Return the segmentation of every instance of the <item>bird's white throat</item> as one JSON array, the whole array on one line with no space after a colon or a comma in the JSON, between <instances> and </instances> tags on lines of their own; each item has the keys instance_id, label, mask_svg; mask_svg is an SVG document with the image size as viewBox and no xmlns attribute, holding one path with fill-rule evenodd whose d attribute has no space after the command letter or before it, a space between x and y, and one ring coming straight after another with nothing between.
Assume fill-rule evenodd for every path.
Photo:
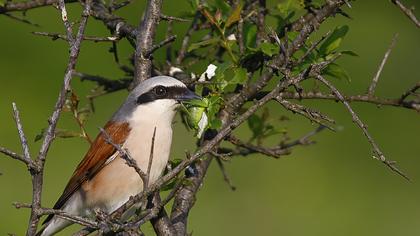
<instances>
[{"instance_id":1,"label":"bird's white throat","mask_svg":"<svg viewBox=\"0 0 420 236\"><path fill-rule=\"evenodd\" d=\"M134 158L141 169L146 172L148 168L150 154L152 145L153 133L156 132L154 141L153 158L149 179L151 184L160 176L164 169L169 158L172 139L172 122L178 106L178 103L173 100L162 99L143 105L138 106L128 121L131 129L129 136L123 146L128 149L132 158Z\"/></svg>"}]
</instances>

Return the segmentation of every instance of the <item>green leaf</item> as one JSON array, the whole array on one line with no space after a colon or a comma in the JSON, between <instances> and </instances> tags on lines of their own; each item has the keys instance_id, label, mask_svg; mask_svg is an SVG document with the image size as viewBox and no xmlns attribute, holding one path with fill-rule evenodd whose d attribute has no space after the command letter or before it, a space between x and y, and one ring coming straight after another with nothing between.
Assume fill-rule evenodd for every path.
<instances>
[{"instance_id":1,"label":"green leaf","mask_svg":"<svg viewBox=\"0 0 420 236\"><path fill-rule=\"evenodd\" d=\"M249 48L253 48L255 47L256 35L257 31L257 27L254 25L249 24L245 24L244 28L245 42L245 46Z\"/></svg>"},{"instance_id":2,"label":"green leaf","mask_svg":"<svg viewBox=\"0 0 420 236\"><path fill-rule=\"evenodd\" d=\"M58 129L57 129L55 134L56 136L57 137L62 138L66 138L81 137L82 135L78 132L68 130Z\"/></svg>"},{"instance_id":3,"label":"green leaf","mask_svg":"<svg viewBox=\"0 0 420 236\"><path fill-rule=\"evenodd\" d=\"M337 64L333 63L332 63L325 69L324 69L322 73L329 76L340 79L345 79L349 82L351 82L351 79L349 75L342 67Z\"/></svg>"},{"instance_id":4,"label":"green leaf","mask_svg":"<svg viewBox=\"0 0 420 236\"><path fill-rule=\"evenodd\" d=\"M40 132L40 133L36 135L34 141L36 142L40 140L44 137L46 129L44 127Z\"/></svg>"},{"instance_id":5,"label":"green leaf","mask_svg":"<svg viewBox=\"0 0 420 236\"><path fill-rule=\"evenodd\" d=\"M297 38L300 33L295 31L290 31L292 32L287 32L288 39L291 43L292 42Z\"/></svg>"},{"instance_id":6,"label":"green leaf","mask_svg":"<svg viewBox=\"0 0 420 236\"><path fill-rule=\"evenodd\" d=\"M217 129L221 128L222 124L221 120L219 119L213 119L209 124L209 128L213 129Z\"/></svg>"},{"instance_id":7,"label":"green leaf","mask_svg":"<svg viewBox=\"0 0 420 236\"><path fill-rule=\"evenodd\" d=\"M189 46L187 51L190 52L199 48L205 47L211 45L212 45L218 42L220 40L217 38L210 38L212 39L205 40L197 43L193 43Z\"/></svg>"},{"instance_id":8,"label":"green leaf","mask_svg":"<svg viewBox=\"0 0 420 236\"><path fill-rule=\"evenodd\" d=\"M183 160L178 158L175 158L171 160L170 159L169 164L171 168L172 169L176 168Z\"/></svg>"},{"instance_id":9,"label":"green leaf","mask_svg":"<svg viewBox=\"0 0 420 236\"><path fill-rule=\"evenodd\" d=\"M208 103L209 103L207 98L202 98L204 99L195 99L187 101L185 101L182 103L189 106L204 107L204 108L208 107Z\"/></svg>"},{"instance_id":10,"label":"green leaf","mask_svg":"<svg viewBox=\"0 0 420 236\"><path fill-rule=\"evenodd\" d=\"M217 68L215 72L215 77L214 81L216 82L216 88L219 92L223 91L228 84L229 84L227 80L226 81L225 73L229 70L230 70L232 66L231 62L228 61L221 64L217 65Z\"/></svg>"},{"instance_id":11,"label":"green leaf","mask_svg":"<svg viewBox=\"0 0 420 236\"><path fill-rule=\"evenodd\" d=\"M201 107L194 106L189 108L188 109L188 114L187 121L190 127L196 129L198 128L198 124L200 121L205 110L205 108Z\"/></svg>"},{"instance_id":12,"label":"green leaf","mask_svg":"<svg viewBox=\"0 0 420 236\"><path fill-rule=\"evenodd\" d=\"M322 56L325 56L331 53L337 49L340 45L343 39L347 32L348 32L349 28L347 25L344 25L344 26L336 28L333 32L323 43L320 47L319 51Z\"/></svg>"},{"instance_id":13,"label":"green leaf","mask_svg":"<svg viewBox=\"0 0 420 236\"><path fill-rule=\"evenodd\" d=\"M232 13L227 20L225 26L225 28L227 28L233 24L240 20L240 16L242 8L242 4L238 4L234 11Z\"/></svg>"},{"instance_id":14,"label":"green leaf","mask_svg":"<svg viewBox=\"0 0 420 236\"><path fill-rule=\"evenodd\" d=\"M263 42L262 44L261 42L260 48L262 52L270 57L279 52L279 47L278 45L273 43Z\"/></svg>"},{"instance_id":15,"label":"green leaf","mask_svg":"<svg viewBox=\"0 0 420 236\"><path fill-rule=\"evenodd\" d=\"M225 16L227 16L231 10L231 8L229 4L227 4L225 0L215 0L215 5L216 9L221 10L222 14Z\"/></svg>"},{"instance_id":16,"label":"green leaf","mask_svg":"<svg viewBox=\"0 0 420 236\"><path fill-rule=\"evenodd\" d=\"M170 182L169 182L166 184L162 186L161 191L168 191L173 189L174 188L177 181L177 178L172 179Z\"/></svg>"},{"instance_id":17,"label":"green leaf","mask_svg":"<svg viewBox=\"0 0 420 236\"><path fill-rule=\"evenodd\" d=\"M238 68L234 70L234 76L230 82L230 83L237 84L244 84L247 80L247 70L243 68Z\"/></svg>"},{"instance_id":18,"label":"green leaf","mask_svg":"<svg viewBox=\"0 0 420 236\"><path fill-rule=\"evenodd\" d=\"M209 97L209 105L207 109L207 113L210 121L211 120L212 121L216 116L220 109L221 108L222 98L216 95Z\"/></svg>"},{"instance_id":19,"label":"green leaf","mask_svg":"<svg viewBox=\"0 0 420 236\"><path fill-rule=\"evenodd\" d=\"M277 3L277 8L282 16L285 17L287 17L291 12L303 9L302 0L285 0L278 4Z\"/></svg>"},{"instance_id":20,"label":"green leaf","mask_svg":"<svg viewBox=\"0 0 420 236\"><path fill-rule=\"evenodd\" d=\"M341 54L352 56L358 57L359 55L356 53L352 51L346 50L348 51L342 51Z\"/></svg>"}]
</instances>

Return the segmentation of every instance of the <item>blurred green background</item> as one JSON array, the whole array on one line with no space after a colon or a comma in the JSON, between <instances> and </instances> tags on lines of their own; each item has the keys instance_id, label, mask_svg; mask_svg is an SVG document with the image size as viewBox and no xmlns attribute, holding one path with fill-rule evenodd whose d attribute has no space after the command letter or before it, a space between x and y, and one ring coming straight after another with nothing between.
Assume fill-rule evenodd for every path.
<instances>
[{"instance_id":1,"label":"blurred green background","mask_svg":"<svg viewBox=\"0 0 420 236\"><path fill-rule=\"evenodd\" d=\"M388 158L397 161L401 168L413 179L411 183L389 171L385 166L371 157L371 150L364 136L353 124L349 115L340 103L325 101L311 101L304 104L322 111L335 118L341 128L339 132L324 131L315 137L316 145L296 148L291 155L278 160L258 155L234 158L230 163L226 163L227 169L237 190L232 192L225 183L217 166L212 165L191 214L189 228L195 235L369 235L420 235L420 116L414 111L390 107L378 107L366 104L353 104ZM45 127L60 88L68 55L66 42L32 35L31 31L64 32L59 12L52 7L28 11L26 17L41 27L36 27L21 23L0 15L0 144L20 153L20 146L11 111L11 102L16 102L20 110L24 128L29 139L32 155L36 155L41 142L33 142L35 136ZM395 98L420 79L420 31L394 6L388 1L355 1L352 9L346 9L353 19L337 16L321 26L320 33L344 24L350 25L350 30L342 45L342 49L355 51L361 57L344 57L339 61L351 76L353 82L332 81L349 93L364 93L389 44L394 33L399 33L399 38L380 79L377 92L379 96ZM24 209L16 210L11 202L30 202L31 194L30 177L23 165L6 157L0 156L0 236L9 233L24 234L30 210ZM57 139L52 145L46 166L43 206L51 207L62 191L71 173L88 148L86 141L77 138L69 139ZM77 71L119 79L123 74L115 64L108 43L83 42ZM93 137L127 96L127 91L121 91L96 99L96 112L87 123L88 132ZM269 104L275 126L287 128L292 138L297 138L317 127L300 117L284 111L277 104ZM194 149L193 134L186 131L178 117L175 126L175 137L173 147L173 157L182 158L184 151ZM117 13L126 17L130 23L137 24L144 6L144 1L137 1ZM165 1L163 13L178 16L189 7L187 1ZM75 78L72 83L73 88L86 104L84 97L94 85ZM107 35L108 33L101 23L91 19L88 24L87 35ZM60 128L77 130L77 126L70 114L64 113L59 124ZM120 43L119 52L122 63L128 64L131 47L124 41ZM178 37L173 48L178 47L189 23L177 23L174 30ZM80 8L74 4L68 7L71 20L78 20ZM156 41L164 38L166 22L159 27ZM189 70L196 73L204 72L207 61ZM242 137L247 137L250 133L245 124L239 132ZM420 2L412 0L404 3L420 8ZM281 122L276 119L282 115L287 115L291 120ZM162 60L164 50L159 50L155 58ZM151 231L151 226L145 225L146 232ZM71 230L61 233L69 236ZM278 3L270 0L271 5Z\"/></svg>"}]
</instances>

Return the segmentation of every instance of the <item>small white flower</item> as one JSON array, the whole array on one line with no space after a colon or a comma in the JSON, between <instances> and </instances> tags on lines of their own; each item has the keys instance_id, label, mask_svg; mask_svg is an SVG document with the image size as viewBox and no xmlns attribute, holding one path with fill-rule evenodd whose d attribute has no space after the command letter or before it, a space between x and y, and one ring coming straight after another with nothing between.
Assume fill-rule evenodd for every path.
<instances>
[{"instance_id":1,"label":"small white flower","mask_svg":"<svg viewBox=\"0 0 420 236\"><path fill-rule=\"evenodd\" d=\"M215 76L215 72L217 68L218 67L213 64L209 64L206 70L200 77L198 81L200 82L204 82L207 79L211 80L210 79Z\"/></svg>"},{"instance_id":2,"label":"small white flower","mask_svg":"<svg viewBox=\"0 0 420 236\"><path fill-rule=\"evenodd\" d=\"M183 70L177 67L174 67L172 66L169 71L169 75L172 76L177 73L183 72Z\"/></svg>"},{"instance_id":3,"label":"small white flower","mask_svg":"<svg viewBox=\"0 0 420 236\"><path fill-rule=\"evenodd\" d=\"M236 41L236 38L235 34L230 34L227 38L228 41Z\"/></svg>"},{"instance_id":4,"label":"small white flower","mask_svg":"<svg viewBox=\"0 0 420 236\"><path fill-rule=\"evenodd\" d=\"M208 124L208 118L205 112L203 112L200 120L198 124L198 129L197 138L200 138L202 135Z\"/></svg>"}]
</instances>

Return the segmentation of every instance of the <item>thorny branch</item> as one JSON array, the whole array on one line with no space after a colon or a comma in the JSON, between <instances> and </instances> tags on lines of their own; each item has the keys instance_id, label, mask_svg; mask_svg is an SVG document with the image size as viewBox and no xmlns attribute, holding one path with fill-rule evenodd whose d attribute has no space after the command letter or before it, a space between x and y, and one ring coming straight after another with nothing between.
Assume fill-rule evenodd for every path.
<instances>
[{"instance_id":1,"label":"thorny branch","mask_svg":"<svg viewBox=\"0 0 420 236\"><path fill-rule=\"evenodd\" d=\"M75 68L80 49L80 47L90 9L90 4L86 4L82 14L79 30L75 39L69 37L70 56L64 78L64 82L58 98L53 112L51 116L48 120L49 125L47 129L45 137L38 155L35 159L31 159L27 142L25 137L16 105L14 103L13 106L14 116L23 148L25 163L31 171L29 172L32 176L32 186L33 194L32 192L31 214L27 231L27 235L34 235L36 232L39 220L44 213L43 209L41 206L41 194L43 181L44 167L46 157L50 146L55 137L55 129L65 102L67 93L70 89L70 82L72 77L72 73ZM60 1L62 17L67 32L71 31L70 25L67 21L67 14L65 8L64 1ZM14 156L15 159L22 159L18 156L14 155L14 153L8 152L9 156Z\"/></svg>"},{"instance_id":2,"label":"thorny branch","mask_svg":"<svg viewBox=\"0 0 420 236\"><path fill-rule=\"evenodd\" d=\"M152 63L150 56L152 52L153 46L153 41L156 30L157 25L160 19L162 3L162 0L148 0L144 18L139 25L137 37L136 41L135 62L134 80L133 81L135 85L151 77Z\"/></svg>"},{"instance_id":3,"label":"thorny branch","mask_svg":"<svg viewBox=\"0 0 420 236\"><path fill-rule=\"evenodd\" d=\"M0 7L0 14L2 14L8 12L20 11L24 11L36 8L57 4L59 2L56 0L29 0L31 1L22 2L18 2L6 1L4 5ZM67 3L78 2L75 0L66 0L68 1L64 1Z\"/></svg>"},{"instance_id":4,"label":"thorny branch","mask_svg":"<svg viewBox=\"0 0 420 236\"><path fill-rule=\"evenodd\" d=\"M420 22L414 14L413 11L413 9L410 9L405 6L398 0L391 0L391 2L398 6L404 13L417 27L418 28L420 28Z\"/></svg>"},{"instance_id":5,"label":"thorny branch","mask_svg":"<svg viewBox=\"0 0 420 236\"><path fill-rule=\"evenodd\" d=\"M399 34L395 34L389 47L385 54L377 71L369 87L368 92L367 92L369 96L372 96L374 93L380 76L386 62L392 50L395 45L398 35Z\"/></svg>"},{"instance_id":6,"label":"thorny branch","mask_svg":"<svg viewBox=\"0 0 420 236\"><path fill-rule=\"evenodd\" d=\"M147 185L148 179L148 173L146 173L142 170L140 168L137 164L136 160L132 158L129 152L121 147L121 145L115 143L112 139L110 135L102 128L100 128L100 130L105 139L105 141L113 146L118 152L120 157L124 159L129 167L132 167L137 173L145 185Z\"/></svg>"},{"instance_id":7,"label":"thorny branch","mask_svg":"<svg viewBox=\"0 0 420 236\"><path fill-rule=\"evenodd\" d=\"M335 95L344 105L351 115L353 120L360 128L368 140L371 145L373 149L374 154L374 158L378 159L386 165L393 171L397 173L408 180L410 180L408 176L396 167L396 165L395 161L391 161L387 160L382 152L379 148L378 146L367 130L367 126L361 121L359 117L354 111L349 104L338 90L328 81L320 75L317 75L316 78L328 87Z\"/></svg>"},{"instance_id":8,"label":"thorny branch","mask_svg":"<svg viewBox=\"0 0 420 236\"><path fill-rule=\"evenodd\" d=\"M265 20L268 12L265 0L260 0L255 2L245 1L244 6L239 15L235 33L240 55L244 54L246 49L243 34L244 21L257 25L256 45L271 40L276 42L281 50L263 63L266 67L257 78L255 82L250 82L238 87L235 93L227 95L225 106L219 111L218 116L222 122L222 127L218 130L207 131L204 139L199 143L199 149L151 185L148 180L153 159L154 135L147 172L141 170L127 152L119 145L114 143L105 131L101 130L108 143L114 146L129 165L137 171L144 184L144 191L131 199L112 214L99 217L96 221L69 215L62 211L41 207L41 194L45 160L50 146L55 137L55 129L67 95L72 77L77 75L82 80L88 80L96 83L104 89L104 94L127 88L147 79L153 74L161 74L172 69L183 72L179 67L185 67L204 58L188 51L191 38L196 31L211 27L202 15L203 1L200 2L172 65L170 48L168 46L167 68L161 68L153 63L153 52L177 39L170 29L166 39L159 43L153 41L160 20L173 21L185 22L189 21L178 17L164 15L161 11L163 0L148 0L144 16L137 28L131 25L123 18L115 15L113 11L128 5L131 1L120 3L111 2L109 6L98 0L89 0L80 3L84 8L77 34L73 36L72 23L68 19L65 3L77 2L73 0L32 0L25 2L14 3L9 1L0 7L0 14L18 11L25 11L43 6L58 5L65 28L66 34L54 33L34 32L34 34L69 41L70 56L64 79L64 83L52 114L43 143L38 155L35 159L31 157L17 107L13 102L13 112L22 146L22 155L0 146L0 152L25 164L32 175L33 195L32 204L16 204L16 207L31 207L31 214L27 235L35 235L40 217L47 214L53 214L87 227L76 235L86 235L95 230L102 232L128 232L138 235L140 226L151 220L157 235L188 235L187 225L189 213L196 200L196 194L202 184L209 165L214 156L227 183L234 189L227 174L222 161L237 155L246 155L257 153L277 158L290 153L294 146L313 144L310 138L326 128L333 129L334 120L318 111L290 101L291 100L321 99L339 101L345 106L372 146L375 157L394 171L408 179L406 175L396 168L395 162L387 160L367 130L366 126L351 107L349 102L362 102L374 104L400 107L420 111L420 102L418 98L419 82L395 99L385 99L376 97L374 93L382 71L396 40L395 36L385 55L368 89L366 94L349 96L343 94L322 76L322 71L339 56L326 61L311 65L293 77L291 74L292 69L302 63L329 35L327 34L307 48L303 56L295 60L292 56L299 50L306 46L307 39L328 18L342 12L341 8L345 5L349 6L349 2L341 0L330 0L318 9L309 11L298 19L286 25L282 32L267 32ZM235 129L269 101L277 101L284 109L303 116L309 120L320 125L317 129L294 141L280 144L269 148L244 142L233 134ZM112 42L116 56L116 43L125 37L135 48L135 55L133 59L134 70L123 68L131 77L118 80L113 80L74 71L76 64L82 39L98 42ZM103 23L111 32L111 36L100 37L92 36L84 36L88 15ZM135 204L150 198L148 209L138 215L131 221L121 223L118 220L124 212ZM312 78L319 81L331 90L331 94L301 89L299 83ZM418 27L419 23L412 10L407 8L399 0L392 0ZM165 200L160 200L159 191L172 180L176 180L175 186ZM186 73L181 73L192 89L198 83L196 78L192 78ZM174 198L174 203L169 216L165 210L165 205ZM194 170L190 177L180 174L187 168ZM288 41L288 34L293 31L298 33L294 40ZM244 104L250 101L254 102L246 111L241 113ZM236 148L232 149L223 147L224 141L230 142ZM275 81L275 88L271 89L267 86L270 81ZM255 72L248 72L247 77L251 78ZM236 8L240 2L235 0L233 4ZM206 37L214 36L212 30ZM298 92L293 92L288 88L293 88ZM281 73L281 79L276 78Z\"/></svg>"}]
</instances>

